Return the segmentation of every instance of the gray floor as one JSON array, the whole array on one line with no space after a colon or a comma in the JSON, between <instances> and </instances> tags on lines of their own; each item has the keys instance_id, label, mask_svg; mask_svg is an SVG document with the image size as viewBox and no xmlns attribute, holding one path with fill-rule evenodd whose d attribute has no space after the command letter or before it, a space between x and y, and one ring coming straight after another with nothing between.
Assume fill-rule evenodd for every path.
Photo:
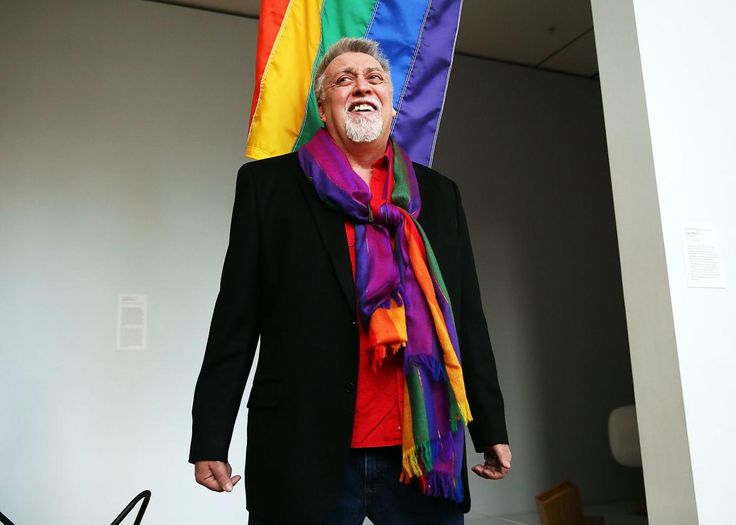
<instances>
[{"instance_id":1,"label":"gray floor","mask_svg":"<svg viewBox=\"0 0 736 525\"><path fill-rule=\"evenodd\" d=\"M604 525L647 525L648 521L646 517L632 514L629 509L631 505L627 503L585 507L585 514L592 516L604 516ZM470 514L466 518L465 525L539 525L540 523L536 512L520 514L501 516L479 516Z\"/></svg>"},{"instance_id":2,"label":"gray floor","mask_svg":"<svg viewBox=\"0 0 736 525\"><path fill-rule=\"evenodd\" d=\"M591 516L604 516L604 525L648 525L647 517L635 515L630 512L631 503L620 503L607 505L593 506L585 508L585 514ZM541 525L536 512L501 516L480 516L471 512L470 514L466 515L465 525ZM366 519L363 525L371 525L371 521Z\"/></svg>"}]
</instances>

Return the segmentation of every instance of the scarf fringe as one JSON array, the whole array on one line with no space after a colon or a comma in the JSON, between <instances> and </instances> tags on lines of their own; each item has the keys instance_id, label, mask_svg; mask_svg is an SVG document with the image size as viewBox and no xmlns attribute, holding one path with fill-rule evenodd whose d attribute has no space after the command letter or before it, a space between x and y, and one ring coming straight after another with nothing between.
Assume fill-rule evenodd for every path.
<instances>
[{"instance_id":1,"label":"scarf fringe","mask_svg":"<svg viewBox=\"0 0 736 525\"><path fill-rule=\"evenodd\" d=\"M450 474L437 472L428 472L426 482L423 486L425 487L424 492L425 495L444 498L458 502L462 502L464 498L462 480L456 479Z\"/></svg>"},{"instance_id":2,"label":"scarf fringe","mask_svg":"<svg viewBox=\"0 0 736 525\"><path fill-rule=\"evenodd\" d=\"M374 346L373 349L372 369L375 373L382 364L384 359L389 355L395 355L406 346L406 343L400 342L399 343L379 344Z\"/></svg>"},{"instance_id":3,"label":"scarf fringe","mask_svg":"<svg viewBox=\"0 0 736 525\"><path fill-rule=\"evenodd\" d=\"M421 477L425 474L419 463L419 460L416 453L416 450L413 448L408 451L403 452L402 457L402 465L401 480L406 483L410 483L411 479L415 477Z\"/></svg>"},{"instance_id":4,"label":"scarf fringe","mask_svg":"<svg viewBox=\"0 0 736 525\"><path fill-rule=\"evenodd\" d=\"M402 451L402 480L406 479L410 480L415 477L422 477L431 472L435 461L449 461L453 460L453 441L456 435L456 431L453 431L429 440L416 444L412 447ZM462 431L461 425L456 425L459 431Z\"/></svg>"},{"instance_id":5,"label":"scarf fringe","mask_svg":"<svg viewBox=\"0 0 736 525\"><path fill-rule=\"evenodd\" d=\"M473 420L469 406L459 404L453 391L455 386L450 380L445 368L444 362L432 356L427 355L409 356L405 361L405 374L412 366L416 366L426 370L434 381L442 381L448 385L449 395L449 416L452 433L456 432L458 427L458 423L466 425Z\"/></svg>"},{"instance_id":6,"label":"scarf fringe","mask_svg":"<svg viewBox=\"0 0 736 525\"><path fill-rule=\"evenodd\" d=\"M464 501L464 489L461 477L455 478L451 473L434 471L424 471L421 467L415 450L403 453L403 469L400 476L400 483L409 484L416 478L423 494L425 495L443 498L458 502Z\"/></svg>"},{"instance_id":7,"label":"scarf fringe","mask_svg":"<svg viewBox=\"0 0 736 525\"><path fill-rule=\"evenodd\" d=\"M442 381L447 382L448 376L443 362L439 359L430 355L416 355L412 356L408 356L405 362L405 373L409 370L411 366L416 366L422 368L428 372L434 381Z\"/></svg>"}]
</instances>

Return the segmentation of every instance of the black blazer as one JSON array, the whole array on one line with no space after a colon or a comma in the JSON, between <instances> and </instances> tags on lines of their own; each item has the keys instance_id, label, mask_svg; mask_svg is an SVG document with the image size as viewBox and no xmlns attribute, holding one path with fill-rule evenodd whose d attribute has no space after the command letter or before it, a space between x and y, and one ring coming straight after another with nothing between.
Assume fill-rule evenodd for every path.
<instances>
[{"instance_id":1,"label":"black blazer","mask_svg":"<svg viewBox=\"0 0 736 525\"><path fill-rule=\"evenodd\" d=\"M203 363L194 395L190 463L202 460L227 460L233 427L260 335L260 355L249 400L245 481L248 509L260 518L278 523L317 523L331 511L340 490L351 439L357 383L359 338L356 315L356 301L343 217L323 204L301 169L295 153L243 165L239 171L229 242ZM419 220L434 250L453 304L467 393L474 420L468 427L477 451L490 444L507 443L503 403L481 302L468 231L456 184L427 167L415 164L422 204ZM468 511L467 471L464 467L466 497L463 508Z\"/></svg>"}]
</instances>

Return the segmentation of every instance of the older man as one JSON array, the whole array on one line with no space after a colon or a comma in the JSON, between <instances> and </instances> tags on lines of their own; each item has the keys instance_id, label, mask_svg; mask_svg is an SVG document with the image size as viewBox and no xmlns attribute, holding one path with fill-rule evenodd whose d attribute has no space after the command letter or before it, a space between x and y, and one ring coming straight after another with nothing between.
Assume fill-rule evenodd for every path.
<instances>
[{"instance_id":1,"label":"older man","mask_svg":"<svg viewBox=\"0 0 736 525\"><path fill-rule=\"evenodd\" d=\"M361 524L367 515L375 524L458 524L470 506L465 463L464 430L466 423L478 452L484 452L485 462L472 468L477 475L489 479L503 478L511 464L501 395L482 307L466 223L456 184L430 169L413 163L390 135L393 107L389 65L374 41L345 38L328 49L315 74L314 89L324 127L296 153L244 165L238 175L229 244L205 356L195 392L191 454L197 481L213 491L231 491L238 480L227 460L232 431L259 337L261 351L248 404L248 436L245 472L246 495L251 524Z\"/></svg>"}]
</instances>

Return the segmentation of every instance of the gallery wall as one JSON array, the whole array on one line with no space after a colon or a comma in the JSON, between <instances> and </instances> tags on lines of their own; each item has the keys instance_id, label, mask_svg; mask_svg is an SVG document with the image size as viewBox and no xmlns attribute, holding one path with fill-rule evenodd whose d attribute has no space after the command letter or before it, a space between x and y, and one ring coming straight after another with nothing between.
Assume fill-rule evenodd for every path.
<instances>
[{"instance_id":1,"label":"gallery wall","mask_svg":"<svg viewBox=\"0 0 736 525\"><path fill-rule=\"evenodd\" d=\"M736 40L730 21L736 16L736 4L725 0L706 0L702 2L629 0L616 2L593 1L593 15L602 46L599 55L611 165L631 346L650 523L654 525L717 525L734 521L731 503L736 495L731 475L736 467L731 442L736 426L733 408L736 392L733 371L736 366L735 294L732 281L736 271L736 214L732 199L736 193L735 104L736 76L729 64Z\"/></svg>"}]
</instances>

